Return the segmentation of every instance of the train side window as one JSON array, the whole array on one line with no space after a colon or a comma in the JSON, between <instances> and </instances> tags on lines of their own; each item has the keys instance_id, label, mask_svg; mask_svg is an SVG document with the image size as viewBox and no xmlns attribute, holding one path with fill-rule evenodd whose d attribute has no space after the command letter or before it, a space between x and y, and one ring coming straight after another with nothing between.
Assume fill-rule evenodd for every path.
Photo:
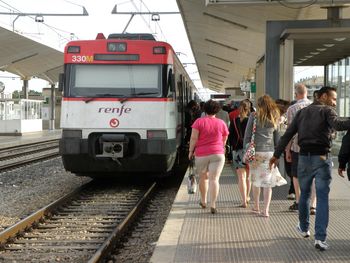
<instances>
[{"instance_id":1,"label":"train side window","mask_svg":"<svg viewBox=\"0 0 350 263\"><path fill-rule=\"evenodd\" d=\"M175 79L171 68L168 73L168 80L167 84L168 90L168 97L174 97L175 93Z\"/></svg>"},{"instance_id":2,"label":"train side window","mask_svg":"<svg viewBox=\"0 0 350 263\"><path fill-rule=\"evenodd\" d=\"M65 77L64 73L60 73L59 76L59 81L58 90L62 92L64 88Z\"/></svg>"}]
</instances>

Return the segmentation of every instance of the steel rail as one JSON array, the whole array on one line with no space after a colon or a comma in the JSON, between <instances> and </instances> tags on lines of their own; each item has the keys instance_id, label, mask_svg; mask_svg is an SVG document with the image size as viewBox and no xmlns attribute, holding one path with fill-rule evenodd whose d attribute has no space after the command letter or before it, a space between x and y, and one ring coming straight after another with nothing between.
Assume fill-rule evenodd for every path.
<instances>
[{"instance_id":1,"label":"steel rail","mask_svg":"<svg viewBox=\"0 0 350 263\"><path fill-rule=\"evenodd\" d=\"M131 210L121 223L116 226L116 227L110 235L101 246L89 260L88 263L95 263L99 262L108 255L108 254L115 245L117 241L130 225L143 207L144 205L153 193L155 189L157 184L153 183L151 186L138 202Z\"/></svg>"},{"instance_id":2,"label":"steel rail","mask_svg":"<svg viewBox=\"0 0 350 263\"><path fill-rule=\"evenodd\" d=\"M6 229L0 232L0 244L2 245L6 243L8 239L15 237L22 232L27 228L31 227L35 222L39 222L43 217L47 216L56 209L60 206L66 202L71 199L85 189L90 186L91 182L81 186L64 196L44 207L25 218Z\"/></svg>"}]
</instances>

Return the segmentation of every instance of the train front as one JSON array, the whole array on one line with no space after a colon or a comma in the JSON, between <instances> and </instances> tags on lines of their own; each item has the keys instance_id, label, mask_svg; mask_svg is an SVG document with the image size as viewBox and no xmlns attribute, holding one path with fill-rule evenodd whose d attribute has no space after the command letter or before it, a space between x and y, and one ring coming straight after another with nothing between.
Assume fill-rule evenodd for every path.
<instances>
[{"instance_id":1,"label":"train front","mask_svg":"<svg viewBox=\"0 0 350 263\"><path fill-rule=\"evenodd\" d=\"M65 49L65 71L60 77L60 87L63 91L61 118L62 138L60 142L60 153L62 157L65 169L79 175L95 177L104 176L120 176L132 173L141 173L145 175L164 175L171 170L176 158L178 143L176 138L177 114L175 98L173 70L173 51L167 43L150 40L134 40L98 37L99 39L87 41L74 41L69 43Z\"/></svg>"}]
</instances>

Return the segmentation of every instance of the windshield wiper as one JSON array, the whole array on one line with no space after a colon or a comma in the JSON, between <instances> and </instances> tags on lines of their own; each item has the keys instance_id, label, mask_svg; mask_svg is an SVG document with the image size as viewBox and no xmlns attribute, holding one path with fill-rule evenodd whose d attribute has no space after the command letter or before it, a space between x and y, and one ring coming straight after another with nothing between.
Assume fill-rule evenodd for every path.
<instances>
[{"instance_id":1,"label":"windshield wiper","mask_svg":"<svg viewBox=\"0 0 350 263\"><path fill-rule=\"evenodd\" d=\"M158 92L141 92L137 93L133 93L129 95L131 96L134 96L145 95L158 94ZM119 102L123 103L125 102L129 99L131 98L129 97L127 97L123 96L126 97Z\"/></svg>"},{"instance_id":2,"label":"windshield wiper","mask_svg":"<svg viewBox=\"0 0 350 263\"><path fill-rule=\"evenodd\" d=\"M135 96L141 95L145 95L158 94L158 92L141 92L137 93L133 93L132 95L134 96L137 95Z\"/></svg>"},{"instance_id":3,"label":"windshield wiper","mask_svg":"<svg viewBox=\"0 0 350 263\"><path fill-rule=\"evenodd\" d=\"M102 93L101 93L99 94L95 94L95 96L87 99L86 98L85 103L87 103L94 100L98 98L105 97L121 97L125 98L125 95L119 94Z\"/></svg>"}]
</instances>

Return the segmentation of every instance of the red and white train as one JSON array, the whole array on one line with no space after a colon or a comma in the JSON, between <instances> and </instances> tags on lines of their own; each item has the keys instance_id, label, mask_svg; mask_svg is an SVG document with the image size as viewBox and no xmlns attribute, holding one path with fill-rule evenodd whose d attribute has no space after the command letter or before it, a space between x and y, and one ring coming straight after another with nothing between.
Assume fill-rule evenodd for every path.
<instances>
[{"instance_id":1,"label":"red and white train","mask_svg":"<svg viewBox=\"0 0 350 263\"><path fill-rule=\"evenodd\" d=\"M60 75L59 89L63 92L61 116L62 139L60 141L60 153L62 157L65 169L79 175L95 177L110 175L114 177L132 173L141 173L145 175L164 175L172 169L179 149L184 143L185 134L184 121L185 109L188 102L193 99L198 99L195 87L170 45L164 42L157 42L151 34L111 34L107 39L100 32L95 40L77 41L69 42L65 48L64 57L64 73Z\"/></svg>"}]
</instances>

